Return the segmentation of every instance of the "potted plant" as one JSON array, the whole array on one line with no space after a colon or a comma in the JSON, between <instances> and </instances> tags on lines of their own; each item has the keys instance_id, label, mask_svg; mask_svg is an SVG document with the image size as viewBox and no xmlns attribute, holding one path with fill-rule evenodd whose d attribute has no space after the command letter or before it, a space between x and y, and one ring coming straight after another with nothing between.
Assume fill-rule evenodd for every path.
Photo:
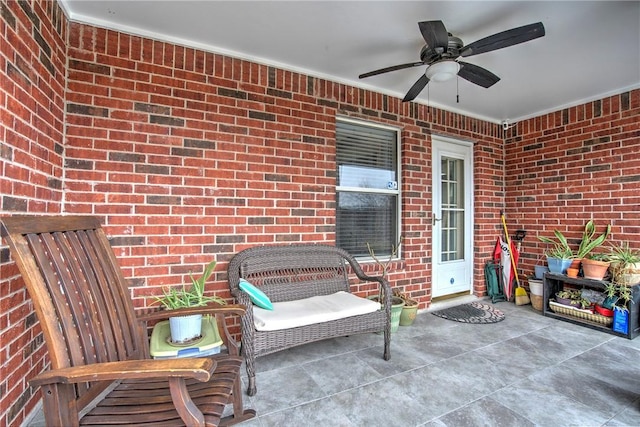
<instances>
[{"instance_id":1,"label":"potted plant","mask_svg":"<svg viewBox=\"0 0 640 427\"><path fill-rule=\"evenodd\" d=\"M395 289L393 293L395 297L399 297L403 300L403 304L402 311L400 316L399 325L402 326L408 326L412 325L416 317L419 306L419 302L413 299L408 295L404 293L397 289Z\"/></svg>"},{"instance_id":2,"label":"potted plant","mask_svg":"<svg viewBox=\"0 0 640 427\"><path fill-rule=\"evenodd\" d=\"M603 301L595 305L596 312L604 316L608 317L612 317L614 314L613 309L619 298L617 290L617 286L614 282L610 282L605 284L605 297Z\"/></svg>"},{"instance_id":3,"label":"potted plant","mask_svg":"<svg viewBox=\"0 0 640 427\"><path fill-rule=\"evenodd\" d=\"M550 272L558 274L565 274L567 269L569 268L572 262L573 251L569 248L561 245L556 245L551 248L546 250L545 254L547 258L547 264Z\"/></svg>"},{"instance_id":4,"label":"potted plant","mask_svg":"<svg viewBox=\"0 0 640 427\"><path fill-rule=\"evenodd\" d=\"M566 273L567 268L571 265L573 255L573 251L570 247L566 238L559 230L554 230L555 240L545 236L538 236L538 238L541 242L553 245L551 248L545 250L545 254L547 257L547 264L551 273L562 274Z\"/></svg>"},{"instance_id":5,"label":"potted plant","mask_svg":"<svg viewBox=\"0 0 640 427\"><path fill-rule=\"evenodd\" d=\"M609 255L604 253L590 253L582 260L582 264L583 276L588 279L597 280L603 280L607 273L610 263L609 259Z\"/></svg>"},{"instance_id":6,"label":"potted plant","mask_svg":"<svg viewBox=\"0 0 640 427\"><path fill-rule=\"evenodd\" d=\"M581 260L588 256L593 250L602 245L610 233L611 225L608 224L605 232L594 239L596 232L595 222L591 218L585 225L581 241L576 252L573 251L563 233L558 230L554 230L555 239L543 236L538 236L539 240L545 243L554 245L544 253L546 253L549 266L550 272L565 274L568 268L572 268L579 269Z\"/></svg>"},{"instance_id":7,"label":"potted plant","mask_svg":"<svg viewBox=\"0 0 640 427\"><path fill-rule=\"evenodd\" d=\"M557 303L569 306L576 307L581 306L582 298L580 290L560 290L555 295Z\"/></svg>"},{"instance_id":8,"label":"potted plant","mask_svg":"<svg viewBox=\"0 0 640 427\"><path fill-rule=\"evenodd\" d=\"M374 250L368 242L366 244L370 255L375 262L380 268L382 277L386 278L390 263L396 257L402 241L402 237L397 245L393 245L388 259L385 261L380 260L376 255ZM397 331L400 323L400 319L405 302L401 297L395 295L395 290L392 296L391 313L391 332ZM378 301L383 299L383 295L377 295L370 298Z\"/></svg>"},{"instance_id":9,"label":"potted plant","mask_svg":"<svg viewBox=\"0 0 640 427\"><path fill-rule=\"evenodd\" d=\"M593 220L589 220L585 225L581 242L576 253L575 252L574 258L580 260L584 258L592 251L603 244L606 239L610 234L611 226L612 225L608 224L605 232L594 239L595 231L595 225Z\"/></svg>"},{"instance_id":10,"label":"potted plant","mask_svg":"<svg viewBox=\"0 0 640 427\"><path fill-rule=\"evenodd\" d=\"M156 297L156 302L161 303L166 310L175 310L183 308L197 307L204 306L211 302L216 302L222 305L227 304L222 298L215 296L204 296L205 283L214 271L216 264L215 260L207 264L202 275L196 279L189 271L189 275L191 282L191 287L183 284L181 289L171 288L165 289L162 297ZM185 344L200 337L201 336L202 314L170 316L169 319L171 335L171 342L175 344Z\"/></svg>"},{"instance_id":11,"label":"potted plant","mask_svg":"<svg viewBox=\"0 0 640 427\"><path fill-rule=\"evenodd\" d=\"M594 221L591 218L585 225L581 241L577 251L574 255L572 263L570 267L579 270L580 266L582 260L590 254L593 250L602 245L610 233L611 225L608 224L605 232L594 239L596 229Z\"/></svg>"},{"instance_id":12,"label":"potted plant","mask_svg":"<svg viewBox=\"0 0 640 427\"><path fill-rule=\"evenodd\" d=\"M630 248L629 241L625 243L621 243L617 246L612 246L609 256L612 265L610 265L613 277L616 282L629 286L640 283L640 251Z\"/></svg>"},{"instance_id":13,"label":"potted plant","mask_svg":"<svg viewBox=\"0 0 640 427\"><path fill-rule=\"evenodd\" d=\"M609 317L614 317L613 324L614 322L613 330L624 334L628 334L629 318L629 304L632 303L632 291L630 286L614 282L605 284L605 293L606 297L603 302L595 307L596 311L600 314Z\"/></svg>"}]
</instances>

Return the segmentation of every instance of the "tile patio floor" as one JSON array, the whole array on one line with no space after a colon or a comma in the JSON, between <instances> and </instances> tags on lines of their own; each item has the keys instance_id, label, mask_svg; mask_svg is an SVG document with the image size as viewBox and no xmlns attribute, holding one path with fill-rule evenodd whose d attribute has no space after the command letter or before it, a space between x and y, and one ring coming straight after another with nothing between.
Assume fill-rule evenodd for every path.
<instances>
[{"instance_id":1,"label":"tile patio floor","mask_svg":"<svg viewBox=\"0 0 640 427\"><path fill-rule=\"evenodd\" d=\"M632 341L557 320L544 317L530 306L517 306L508 302L500 302L494 306L506 314L506 320L495 324L471 325L443 319L424 311L420 313L412 326L400 328L392 337L391 361L382 360L382 336L373 334L340 338L314 343L257 359L257 396L245 397L245 405L257 409L258 417L241 425L246 427L291 426L456 426L640 426L640 338ZM32 427L45 425L40 413L27 426Z\"/></svg>"}]
</instances>

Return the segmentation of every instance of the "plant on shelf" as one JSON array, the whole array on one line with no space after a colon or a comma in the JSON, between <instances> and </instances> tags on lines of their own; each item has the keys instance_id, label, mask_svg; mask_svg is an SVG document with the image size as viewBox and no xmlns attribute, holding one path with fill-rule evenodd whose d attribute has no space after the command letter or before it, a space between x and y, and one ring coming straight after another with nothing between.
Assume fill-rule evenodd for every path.
<instances>
[{"instance_id":1,"label":"plant on shelf","mask_svg":"<svg viewBox=\"0 0 640 427\"><path fill-rule=\"evenodd\" d=\"M552 247L545 250L545 255L555 258L570 259L573 255L573 251L569 245L567 240L563 233L558 230L554 230L555 239L545 236L536 236L541 242L552 245Z\"/></svg>"},{"instance_id":2,"label":"plant on shelf","mask_svg":"<svg viewBox=\"0 0 640 427\"><path fill-rule=\"evenodd\" d=\"M582 259L586 257L592 251L603 244L610 233L612 225L608 224L605 232L594 239L596 228L593 220L589 220L585 225L581 242L576 253L575 253L574 257L578 259Z\"/></svg>"},{"instance_id":3,"label":"plant on shelf","mask_svg":"<svg viewBox=\"0 0 640 427\"><path fill-rule=\"evenodd\" d=\"M603 253L589 253L582 261L583 277L594 280L603 280L607 273L610 263L610 259L609 254Z\"/></svg>"},{"instance_id":4,"label":"plant on shelf","mask_svg":"<svg viewBox=\"0 0 640 427\"><path fill-rule=\"evenodd\" d=\"M546 249L544 252L547 258L547 263L550 273L564 274L569 266L571 265L571 260L573 256L573 252L569 245L565 236L558 230L554 230L555 239L544 236L538 236L538 238L541 242L552 245L551 247Z\"/></svg>"},{"instance_id":5,"label":"plant on shelf","mask_svg":"<svg viewBox=\"0 0 640 427\"><path fill-rule=\"evenodd\" d=\"M581 305L582 296L580 290L562 290L555 293L556 299L558 303L575 307Z\"/></svg>"},{"instance_id":6,"label":"plant on shelf","mask_svg":"<svg viewBox=\"0 0 640 427\"><path fill-rule=\"evenodd\" d=\"M626 285L613 282L605 283L605 293L606 297L600 306L613 311L614 307L623 310L627 310L628 306L632 299L632 292L630 287Z\"/></svg>"},{"instance_id":7,"label":"plant on shelf","mask_svg":"<svg viewBox=\"0 0 640 427\"><path fill-rule=\"evenodd\" d=\"M640 283L640 250L630 248L628 241L611 247L609 255L612 273L615 281L627 285L634 285Z\"/></svg>"},{"instance_id":8,"label":"plant on shelf","mask_svg":"<svg viewBox=\"0 0 640 427\"><path fill-rule=\"evenodd\" d=\"M573 255L573 251L569 248L565 248L561 246L557 245L547 250L546 249L545 253L548 257L560 259L571 259Z\"/></svg>"},{"instance_id":9,"label":"plant on shelf","mask_svg":"<svg viewBox=\"0 0 640 427\"><path fill-rule=\"evenodd\" d=\"M216 296L208 296L204 295L205 287L206 282L212 274L216 265L215 260L207 264L202 275L196 279L190 271L189 275L191 282L191 287L183 284L181 288L169 288L164 290L163 296L156 297L156 302L161 304L166 310L177 310L183 308L187 308L205 306L213 301L222 305L226 304L225 300ZM171 339L173 343L184 343L199 337L201 333L202 314L193 314L189 315L185 315L169 316L171 335Z\"/></svg>"}]
</instances>

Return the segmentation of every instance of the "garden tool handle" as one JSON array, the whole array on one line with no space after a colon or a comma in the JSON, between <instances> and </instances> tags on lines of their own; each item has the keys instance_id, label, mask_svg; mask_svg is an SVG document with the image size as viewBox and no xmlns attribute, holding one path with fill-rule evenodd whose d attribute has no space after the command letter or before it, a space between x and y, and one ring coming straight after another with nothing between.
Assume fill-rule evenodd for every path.
<instances>
[{"instance_id":1,"label":"garden tool handle","mask_svg":"<svg viewBox=\"0 0 640 427\"><path fill-rule=\"evenodd\" d=\"M517 269L513 255L511 245L511 241L509 236L507 227L504 214L502 210L500 214L505 234L509 252L510 255L511 265L514 272L514 276L516 281L516 286L520 287L519 279Z\"/></svg>"}]
</instances>

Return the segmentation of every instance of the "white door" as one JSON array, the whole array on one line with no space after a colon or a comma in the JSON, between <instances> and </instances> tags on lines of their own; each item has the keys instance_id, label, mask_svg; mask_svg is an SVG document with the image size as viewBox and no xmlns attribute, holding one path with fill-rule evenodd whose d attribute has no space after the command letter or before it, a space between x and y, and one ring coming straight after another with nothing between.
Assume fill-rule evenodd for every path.
<instances>
[{"instance_id":1,"label":"white door","mask_svg":"<svg viewBox=\"0 0 640 427\"><path fill-rule=\"evenodd\" d=\"M472 293L473 263L473 143L437 136L432 136L432 189L432 297L436 297L465 292Z\"/></svg>"}]
</instances>

